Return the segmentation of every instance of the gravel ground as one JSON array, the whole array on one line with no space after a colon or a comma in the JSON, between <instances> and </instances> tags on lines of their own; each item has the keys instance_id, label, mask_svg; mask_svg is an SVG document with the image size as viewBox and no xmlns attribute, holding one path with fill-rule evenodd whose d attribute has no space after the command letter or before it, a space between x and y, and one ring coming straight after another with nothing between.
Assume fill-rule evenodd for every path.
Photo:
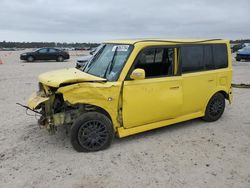
<instances>
[{"instance_id":1,"label":"gravel ground","mask_svg":"<svg viewBox=\"0 0 250 188\"><path fill-rule=\"evenodd\" d=\"M26 115L24 110L15 104L16 102L25 103L32 92L37 89L37 77L41 72L67 67L73 67L77 56L72 56L71 60L61 63L51 62L24 63L18 60L20 52L0 52L0 56L4 63L0 65L0 169L0 187L19 187L35 187L41 188L50 187L71 188L85 187L89 188L110 187L192 187L241 187L250 188L250 89L234 89L234 100L232 105L227 105L225 112L221 119L213 123L207 123L198 119L147 132L121 139L116 139L108 150L92 153L77 153L72 147L63 127L60 127L56 135L51 135L44 129L40 129L34 117ZM234 62L234 83L250 83L250 62Z\"/></svg>"}]
</instances>

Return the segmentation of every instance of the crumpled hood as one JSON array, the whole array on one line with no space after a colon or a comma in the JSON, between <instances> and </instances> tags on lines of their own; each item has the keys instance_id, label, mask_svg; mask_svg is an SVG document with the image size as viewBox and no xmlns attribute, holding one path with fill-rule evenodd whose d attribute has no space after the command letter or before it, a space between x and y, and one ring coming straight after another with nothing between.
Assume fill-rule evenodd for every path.
<instances>
[{"instance_id":1,"label":"crumpled hood","mask_svg":"<svg viewBox=\"0 0 250 188\"><path fill-rule=\"evenodd\" d=\"M72 84L81 82L92 81L105 81L106 79L94 76L81 71L75 68L69 68L65 69L62 69L54 71L44 73L39 76L39 81L44 84L53 87L58 87L62 84Z\"/></svg>"}]
</instances>

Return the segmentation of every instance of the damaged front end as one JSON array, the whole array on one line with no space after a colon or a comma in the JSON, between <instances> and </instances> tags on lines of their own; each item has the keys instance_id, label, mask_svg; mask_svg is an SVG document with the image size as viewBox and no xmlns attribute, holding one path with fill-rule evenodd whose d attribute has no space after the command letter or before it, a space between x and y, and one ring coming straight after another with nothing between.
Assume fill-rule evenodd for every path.
<instances>
[{"instance_id":1,"label":"damaged front end","mask_svg":"<svg viewBox=\"0 0 250 188\"><path fill-rule=\"evenodd\" d=\"M39 125L44 126L51 132L53 133L56 131L56 127L59 125L70 125L72 124L74 119L84 112L86 107L82 105L77 105L73 106L64 101L62 94L58 93L57 90L58 88L48 86L41 83L39 83L39 91L35 93L34 92L28 101L28 105L29 109L33 110L38 111L41 116L39 120L38 121Z\"/></svg>"}]
</instances>

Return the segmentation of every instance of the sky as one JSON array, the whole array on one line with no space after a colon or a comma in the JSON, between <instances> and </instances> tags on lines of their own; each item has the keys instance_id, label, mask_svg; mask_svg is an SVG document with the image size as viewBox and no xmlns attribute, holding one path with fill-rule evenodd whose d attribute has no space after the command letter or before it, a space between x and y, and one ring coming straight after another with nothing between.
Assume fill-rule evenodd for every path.
<instances>
[{"instance_id":1,"label":"sky","mask_svg":"<svg viewBox=\"0 0 250 188\"><path fill-rule=\"evenodd\" d=\"M237 39L250 38L250 0L158 0L0 0L0 41L24 41L29 42L33 41L60 42L101 42L107 40L117 39L152 38L214 38Z\"/></svg>"}]
</instances>

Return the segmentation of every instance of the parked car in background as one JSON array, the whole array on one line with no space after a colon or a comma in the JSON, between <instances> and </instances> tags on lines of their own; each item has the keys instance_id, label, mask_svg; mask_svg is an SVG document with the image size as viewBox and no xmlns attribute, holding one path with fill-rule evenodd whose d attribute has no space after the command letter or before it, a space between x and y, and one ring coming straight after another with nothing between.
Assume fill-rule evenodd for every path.
<instances>
[{"instance_id":1,"label":"parked car in background","mask_svg":"<svg viewBox=\"0 0 250 188\"><path fill-rule=\"evenodd\" d=\"M36 60L55 60L59 62L63 62L65 60L70 58L70 57L69 53L63 50L55 48L41 48L31 52L22 53L20 56L20 59L23 60L30 62L32 62Z\"/></svg>"},{"instance_id":2,"label":"parked car in background","mask_svg":"<svg viewBox=\"0 0 250 188\"><path fill-rule=\"evenodd\" d=\"M233 44L231 47L231 49L232 53L236 52L244 47L245 47L244 44L245 43L242 43L238 44Z\"/></svg>"},{"instance_id":3,"label":"parked car in background","mask_svg":"<svg viewBox=\"0 0 250 188\"><path fill-rule=\"evenodd\" d=\"M247 46L237 52L236 57L235 56L236 61L241 61L242 59L245 60L250 60L250 46Z\"/></svg>"},{"instance_id":4,"label":"parked car in background","mask_svg":"<svg viewBox=\"0 0 250 188\"><path fill-rule=\"evenodd\" d=\"M89 60L91 59L92 55L87 55L89 56L82 56L77 59L76 66L77 69L82 68L84 68Z\"/></svg>"},{"instance_id":5,"label":"parked car in background","mask_svg":"<svg viewBox=\"0 0 250 188\"><path fill-rule=\"evenodd\" d=\"M92 55L96 52L97 48L92 48L89 53Z\"/></svg>"},{"instance_id":6,"label":"parked car in background","mask_svg":"<svg viewBox=\"0 0 250 188\"><path fill-rule=\"evenodd\" d=\"M104 46L102 45L97 46L99 47L93 48L89 53L91 54L87 56L82 56L77 59L76 66L77 69L84 68L87 64L90 59L97 54L99 50Z\"/></svg>"}]
</instances>

